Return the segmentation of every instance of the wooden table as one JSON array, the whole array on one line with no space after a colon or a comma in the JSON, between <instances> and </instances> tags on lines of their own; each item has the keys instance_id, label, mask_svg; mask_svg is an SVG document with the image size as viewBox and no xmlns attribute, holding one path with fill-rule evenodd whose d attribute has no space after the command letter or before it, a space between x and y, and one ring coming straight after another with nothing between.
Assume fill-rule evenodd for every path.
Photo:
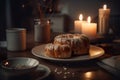
<instances>
[{"instance_id":1,"label":"wooden table","mask_svg":"<svg viewBox=\"0 0 120 80\"><path fill-rule=\"evenodd\" d=\"M106 57L113 56L113 55L117 55L119 53L114 53L114 49L113 51L110 46L106 46L102 47L105 49L105 55L101 56L100 58L88 61L79 62L69 63L65 63L52 61L41 59L38 57L34 56L31 52L32 48L38 45L44 44L42 43L38 43L34 42L33 35L33 33L27 33L27 49L24 51L18 51L12 52L14 51L8 51L4 48L5 49L1 48L0 50L1 54L2 52L7 53L7 58L18 57L31 57L36 59L39 60L40 64L41 64L45 65L49 67L51 71L51 75L48 78L48 80L116 80L117 78L113 75L110 73L109 73L98 65L97 66L97 62L98 62L102 59ZM18 78L15 78L15 80L18 80ZM110 51L111 49L112 51L112 52ZM2 76L0 76L0 77L4 77ZM35 78L34 80L36 80Z\"/></svg>"}]
</instances>

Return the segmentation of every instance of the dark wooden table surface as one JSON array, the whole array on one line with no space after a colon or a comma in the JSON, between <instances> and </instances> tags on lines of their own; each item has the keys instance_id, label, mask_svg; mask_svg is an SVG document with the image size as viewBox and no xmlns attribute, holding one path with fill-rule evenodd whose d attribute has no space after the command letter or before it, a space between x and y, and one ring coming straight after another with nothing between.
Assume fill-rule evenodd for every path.
<instances>
[{"instance_id":1,"label":"dark wooden table surface","mask_svg":"<svg viewBox=\"0 0 120 80\"><path fill-rule=\"evenodd\" d=\"M101 45L99 46L102 46L105 51L105 54L102 56L96 59L87 61L74 62L70 62L69 64L69 62L65 63L56 61L57 62L53 61L45 60L35 56L31 53L32 48L38 45L44 44L42 43L38 43L34 42L34 38L33 33L27 33L27 49L24 51L7 51L6 48L2 48L0 49L0 53L4 53L5 56L7 53L7 58L18 57L31 57L36 59L39 60L40 64L41 64L45 65L49 67L51 71L51 75L46 79L44 80L116 80L117 78L117 77L107 71L99 66L98 64L97 66L97 61L98 63L101 59L109 57L114 55L118 55L120 50L120 48L118 45L116 49L116 46L111 46L111 44L109 43L104 43ZM94 45L98 46L100 44L95 43ZM37 80L37 78L33 78L35 79L31 79L33 80ZM4 78L2 79L7 79L9 80L9 78ZM18 80L18 78L13 78L16 80ZM6 76L0 76L1 77L8 77Z\"/></svg>"}]
</instances>

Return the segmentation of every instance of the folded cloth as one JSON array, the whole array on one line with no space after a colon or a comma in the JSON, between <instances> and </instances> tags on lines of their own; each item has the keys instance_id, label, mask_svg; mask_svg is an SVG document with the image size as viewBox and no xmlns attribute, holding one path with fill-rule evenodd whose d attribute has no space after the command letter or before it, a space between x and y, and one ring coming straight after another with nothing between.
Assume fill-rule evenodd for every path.
<instances>
[{"instance_id":1,"label":"folded cloth","mask_svg":"<svg viewBox=\"0 0 120 80\"><path fill-rule=\"evenodd\" d=\"M120 55L116 56L115 56L108 58L104 59L100 62L104 62L103 63L112 67L116 69L120 70Z\"/></svg>"},{"instance_id":2,"label":"folded cloth","mask_svg":"<svg viewBox=\"0 0 120 80\"><path fill-rule=\"evenodd\" d=\"M115 56L104 59L97 63L98 65L106 70L112 74L120 79L120 55L116 56Z\"/></svg>"}]
</instances>

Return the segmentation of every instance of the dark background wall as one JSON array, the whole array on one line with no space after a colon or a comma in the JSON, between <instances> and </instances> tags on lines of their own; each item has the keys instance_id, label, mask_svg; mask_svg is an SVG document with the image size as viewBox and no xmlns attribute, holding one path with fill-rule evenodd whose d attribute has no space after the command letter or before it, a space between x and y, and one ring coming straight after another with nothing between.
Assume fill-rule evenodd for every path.
<instances>
[{"instance_id":1,"label":"dark background wall","mask_svg":"<svg viewBox=\"0 0 120 80\"><path fill-rule=\"evenodd\" d=\"M84 20L86 20L88 16L91 16L93 22L97 22L98 24L98 12L99 8L102 8L104 4L107 4L108 8L112 9L111 10L110 15L110 22L111 20L110 24L111 23L110 25L118 30L120 30L119 25L120 27L120 15L119 17L120 13L119 4L119 0L59 0L58 10L63 14L65 14L69 16L71 20L70 24L70 28L74 28L74 20L79 19L79 14L82 13L84 17ZM113 31L116 32L116 30ZM115 28L114 26L115 24Z\"/></svg>"},{"instance_id":2,"label":"dark background wall","mask_svg":"<svg viewBox=\"0 0 120 80\"><path fill-rule=\"evenodd\" d=\"M0 41L3 40L5 40L5 29L9 27L24 27L28 29L33 29L33 18L34 20L33 13L33 8L35 5L36 4L35 1L40 1L38 2L46 1L44 0L0 0ZM86 16L91 16L92 18L96 18L94 17L98 16L98 9L104 5L102 4L107 4L110 9L111 9L111 13L109 14L114 15L120 15L119 2L119 0L53 0L53 2L51 2L55 5L54 7L57 11L57 13L61 14L65 14L69 16L72 21L69 25L73 27L73 22L76 18L77 20L80 13L83 13L84 17L85 20L88 17ZM48 3L45 4L48 4L50 1L51 0L46 0ZM29 2L32 1L31 3ZM7 3L8 2L10 3ZM9 4L11 5L8 5ZM39 13L38 14L39 16Z\"/></svg>"},{"instance_id":3,"label":"dark background wall","mask_svg":"<svg viewBox=\"0 0 120 80\"><path fill-rule=\"evenodd\" d=\"M6 20L5 7L6 6L5 3L6 3L5 0L0 0L0 41L4 40L5 38L5 32L6 24ZM4 33L4 34L3 35L3 33Z\"/></svg>"},{"instance_id":4,"label":"dark background wall","mask_svg":"<svg viewBox=\"0 0 120 80\"><path fill-rule=\"evenodd\" d=\"M112 9L111 10L111 14L115 14L113 15L118 14L120 14L119 5L119 0L59 0L59 4L58 7L62 14L63 13L70 15L73 19L78 19L79 14L82 13L83 13L83 14L86 20L87 15L88 16L94 17L98 15L98 9L102 7L104 5L102 4L107 4L108 8Z\"/></svg>"}]
</instances>

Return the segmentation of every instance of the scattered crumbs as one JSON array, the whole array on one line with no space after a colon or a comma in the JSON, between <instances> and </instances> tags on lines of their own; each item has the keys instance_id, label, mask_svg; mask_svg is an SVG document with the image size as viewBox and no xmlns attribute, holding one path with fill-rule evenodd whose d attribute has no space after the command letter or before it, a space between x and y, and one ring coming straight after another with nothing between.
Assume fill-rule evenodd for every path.
<instances>
[{"instance_id":1,"label":"scattered crumbs","mask_svg":"<svg viewBox=\"0 0 120 80\"><path fill-rule=\"evenodd\" d=\"M59 75L63 72L61 71L56 73L58 74Z\"/></svg>"},{"instance_id":2,"label":"scattered crumbs","mask_svg":"<svg viewBox=\"0 0 120 80\"><path fill-rule=\"evenodd\" d=\"M70 74L70 72L67 72L67 74Z\"/></svg>"},{"instance_id":3,"label":"scattered crumbs","mask_svg":"<svg viewBox=\"0 0 120 80\"><path fill-rule=\"evenodd\" d=\"M76 73L72 73L72 76L76 75L74 74Z\"/></svg>"},{"instance_id":4,"label":"scattered crumbs","mask_svg":"<svg viewBox=\"0 0 120 80\"><path fill-rule=\"evenodd\" d=\"M59 72L56 73L59 74Z\"/></svg>"},{"instance_id":5,"label":"scattered crumbs","mask_svg":"<svg viewBox=\"0 0 120 80\"><path fill-rule=\"evenodd\" d=\"M61 74L62 72L63 71L58 72Z\"/></svg>"},{"instance_id":6,"label":"scattered crumbs","mask_svg":"<svg viewBox=\"0 0 120 80\"><path fill-rule=\"evenodd\" d=\"M66 72L67 68L63 66L63 68Z\"/></svg>"},{"instance_id":7,"label":"scattered crumbs","mask_svg":"<svg viewBox=\"0 0 120 80\"><path fill-rule=\"evenodd\" d=\"M65 74L63 78L66 79L67 77Z\"/></svg>"},{"instance_id":8,"label":"scattered crumbs","mask_svg":"<svg viewBox=\"0 0 120 80\"><path fill-rule=\"evenodd\" d=\"M64 74L70 74L70 72L64 72Z\"/></svg>"},{"instance_id":9,"label":"scattered crumbs","mask_svg":"<svg viewBox=\"0 0 120 80\"><path fill-rule=\"evenodd\" d=\"M54 72L57 72L57 68L55 68Z\"/></svg>"},{"instance_id":10,"label":"scattered crumbs","mask_svg":"<svg viewBox=\"0 0 120 80\"><path fill-rule=\"evenodd\" d=\"M75 73L74 72L70 72L67 67L63 66L63 70L58 70L58 68L55 68L54 72L58 75L64 76L62 77L65 79L67 79L69 76L74 77L75 77ZM62 74L64 75L61 75Z\"/></svg>"},{"instance_id":11,"label":"scattered crumbs","mask_svg":"<svg viewBox=\"0 0 120 80\"><path fill-rule=\"evenodd\" d=\"M64 74L67 74L67 72L64 72Z\"/></svg>"}]
</instances>

